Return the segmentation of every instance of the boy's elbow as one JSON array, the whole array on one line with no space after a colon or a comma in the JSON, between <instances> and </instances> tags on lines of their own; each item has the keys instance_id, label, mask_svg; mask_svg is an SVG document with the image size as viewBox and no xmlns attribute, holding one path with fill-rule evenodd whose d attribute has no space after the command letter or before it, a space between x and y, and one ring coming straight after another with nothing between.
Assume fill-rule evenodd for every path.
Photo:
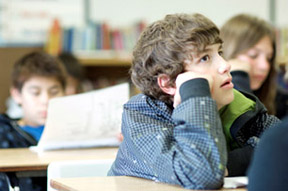
<instances>
[{"instance_id":1,"label":"boy's elbow","mask_svg":"<svg viewBox=\"0 0 288 191\"><path fill-rule=\"evenodd\" d=\"M210 181L207 181L204 185L203 183L204 188L202 188L206 190L209 189L213 190L216 189L220 189L223 185L224 177L219 178L215 177Z\"/></svg>"},{"instance_id":2,"label":"boy's elbow","mask_svg":"<svg viewBox=\"0 0 288 191\"><path fill-rule=\"evenodd\" d=\"M203 190L215 190L220 189L223 185L223 179L214 178L210 178L212 179L205 181L201 181L201 180L198 182L194 182L187 184L182 185L183 187L188 189Z\"/></svg>"},{"instance_id":3,"label":"boy's elbow","mask_svg":"<svg viewBox=\"0 0 288 191\"><path fill-rule=\"evenodd\" d=\"M211 168L207 167L203 167L201 171L199 168L196 172L191 173L191 171L188 173L180 172L180 174L176 175L178 180L178 181L182 187L189 189L203 190L209 190L218 189L222 187L223 185L225 169L223 170L218 168L216 169Z\"/></svg>"}]
</instances>

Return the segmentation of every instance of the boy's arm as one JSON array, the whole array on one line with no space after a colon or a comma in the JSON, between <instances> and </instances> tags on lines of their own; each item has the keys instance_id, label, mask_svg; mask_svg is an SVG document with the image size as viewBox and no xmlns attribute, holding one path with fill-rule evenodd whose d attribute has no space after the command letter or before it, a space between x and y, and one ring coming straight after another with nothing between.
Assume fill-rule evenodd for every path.
<instances>
[{"instance_id":1,"label":"boy's arm","mask_svg":"<svg viewBox=\"0 0 288 191\"><path fill-rule=\"evenodd\" d=\"M149 115L149 109L145 109L141 112L130 110L126 108L123 115L124 119L123 123L124 141L128 149L132 152L130 156L134 156L133 164L130 172L125 175L133 175L179 185L192 189L213 189L220 188L223 182L224 173L227 159L226 152L226 143L222 128L221 122L219 117L216 102L208 95L199 95L199 91L188 95L181 91L182 102L174 109L171 120L167 113L157 113L157 117ZM187 82L183 85L192 86L199 84L206 90L202 92L209 92L209 86L206 80L202 79L194 79Z\"/></svg>"},{"instance_id":2,"label":"boy's arm","mask_svg":"<svg viewBox=\"0 0 288 191\"><path fill-rule=\"evenodd\" d=\"M246 91L251 93L252 91L250 85L250 81L249 74L247 72L243 71L231 71L232 79L233 84L234 84L236 89Z\"/></svg>"},{"instance_id":3,"label":"boy's arm","mask_svg":"<svg viewBox=\"0 0 288 191\"><path fill-rule=\"evenodd\" d=\"M191 159L193 161L190 167L196 173L192 175L195 179L200 178L202 173L202 179L208 181L205 183L213 182L211 179L219 183L219 179L221 176L221 183L223 177L226 165L226 142L218 113L217 106L214 100L211 99L210 91L208 81L204 79L196 79L188 81L181 85L180 92L182 103L174 111L172 117L177 126L174 127L174 136L177 142L184 147L190 144L195 144L195 150L190 150L189 149L189 145L186 151L188 156L192 151ZM179 174L182 178L187 176L187 171L178 171ZM178 165L182 166L183 161L180 154ZM183 129L186 134L186 136L182 136ZM207 186L205 189L213 187ZM181 124L185 126L184 130L183 128ZM198 163L200 165L193 166ZM187 105L192 104L192 107Z\"/></svg>"},{"instance_id":4,"label":"boy's arm","mask_svg":"<svg viewBox=\"0 0 288 191\"><path fill-rule=\"evenodd\" d=\"M230 72L233 78L232 79L233 84L234 84L236 89L241 90L247 91L248 92L252 92L250 85L250 80L249 73L251 69L251 67L250 63L247 62L239 59L232 59L228 61L231 66L231 72Z\"/></svg>"}]
</instances>

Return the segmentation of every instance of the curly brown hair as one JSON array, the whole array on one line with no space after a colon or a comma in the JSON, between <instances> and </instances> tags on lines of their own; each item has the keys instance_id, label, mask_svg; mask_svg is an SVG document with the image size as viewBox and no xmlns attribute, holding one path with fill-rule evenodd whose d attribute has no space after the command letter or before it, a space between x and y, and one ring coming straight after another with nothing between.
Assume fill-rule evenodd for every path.
<instances>
[{"instance_id":1,"label":"curly brown hair","mask_svg":"<svg viewBox=\"0 0 288 191\"><path fill-rule=\"evenodd\" d=\"M167 16L162 20L156 21L147 27L142 33L133 51L132 66L130 70L132 82L142 92L147 95L165 102L172 105L172 96L163 92L158 85L157 80L158 76L162 74L168 75L171 78L169 83L171 87L175 87L175 81L178 74L184 72L184 61L193 59L192 55L199 53L204 50L206 46L218 43L223 43L219 36L219 30L213 22L201 14L172 14Z\"/></svg>"},{"instance_id":2,"label":"curly brown hair","mask_svg":"<svg viewBox=\"0 0 288 191\"><path fill-rule=\"evenodd\" d=\"M272 100L275 100L276 92L275 80L276 74L275 64L276 52L276 47L275 32L273 27L266 21L260 18L253 15L245 14L240 14L231 18L222 26L220 31L220 35L224 42L223 47L224 58L228 60L235 58L240 54L246 51L256 45L263 37L267 36L272 40L273 53L272 57L269 62L271 66L268 76L262 85L258 90L254 91L255 95L262 101L267 108L269 114L275 114L275 102Z\"/></svg>"}]
</instances>

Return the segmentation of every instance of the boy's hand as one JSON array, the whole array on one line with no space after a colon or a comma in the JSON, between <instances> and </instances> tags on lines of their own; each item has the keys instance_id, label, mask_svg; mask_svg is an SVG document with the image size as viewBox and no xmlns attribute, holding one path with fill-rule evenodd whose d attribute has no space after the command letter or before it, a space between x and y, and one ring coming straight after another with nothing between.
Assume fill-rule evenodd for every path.
<instances>
[{"instance_id":1,"label":"boy's hand","mask_svg":"<svg viewBox=\"0 0 288 191\"><path fill-rule=\"evenodd\" d=\"M122 133L118 133L120 134L117 134L117 139L121 142L122 142L124 138Z\"/></svg>"},{"instance_id":2,"label":"boy's hand","mask_svg":"<svg viewBox=\"0 0 288 191\"><path fill-rule=\"evenodd\" d=\"M174 96L174 101L173 106L174 108L181 103L181 99L180 92L179 90L181 85L185 82L192 79L198 78L202 78L207 79L210 87L210 92L211 90L211 89L213 81L212 77L210 75L195 73L196 72L187 71L189 72L185 72L178 75L176 79L176 92Z\"/></svg>"},{"instance_id":3,"label":"boy's hand","mask_svg":"<svg viewBox=\"0 0 288 191\"><path fill-rule=\"evenodd\" d=\"M231 71L243 71L248 73L249 75L251 68L251 67L250 63L249 63L245 61L243 61L239 59L232 59L228 61L230 63L231 67Z\"/></svg>"}]
</instances>

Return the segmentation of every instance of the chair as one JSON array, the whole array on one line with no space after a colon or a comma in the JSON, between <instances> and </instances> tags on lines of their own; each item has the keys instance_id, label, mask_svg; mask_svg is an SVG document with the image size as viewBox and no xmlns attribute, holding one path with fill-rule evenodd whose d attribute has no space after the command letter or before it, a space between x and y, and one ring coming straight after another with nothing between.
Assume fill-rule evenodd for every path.
<instances>
[{"instance_id":1,"label":"chair","mask_svg":"<svg viewBox=\"0 0 288 191\"><path fill-rule=\"evenodd\" d=\"M47 174L47 191L55 191L55 189L51 188L50 184L50 180L53 178L64 178L77 177L106 176L114 160L110 159L106 159L108 160L92 160L70 161L66 161L52 162L48 165Z\"/></svg>"},{"instance_id":2,"label":"chair","mask_svg":"<svg viewBox=\"0 0 288 191\"><path fill-rule=\"evenodd\" d=\"M13 189L12 187L8 176L4 173L0 172L0 187L1 191L3 189L7 190L8 188L8 191L15 191L19 190L19 187L17 186L16 185Z\"/></svg>"}]
</instances>

